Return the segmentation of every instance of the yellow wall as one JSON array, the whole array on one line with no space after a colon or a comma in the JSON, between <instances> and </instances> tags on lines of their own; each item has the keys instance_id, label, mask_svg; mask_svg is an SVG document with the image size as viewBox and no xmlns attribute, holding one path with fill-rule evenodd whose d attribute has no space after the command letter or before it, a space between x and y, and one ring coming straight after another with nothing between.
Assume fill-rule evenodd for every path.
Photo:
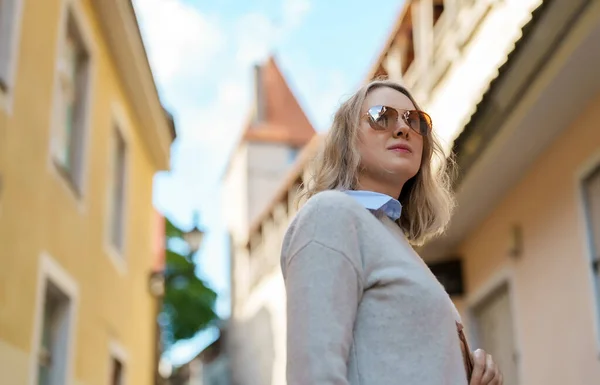
<instances>
[{"instance_id":1,"label":"yellow wall","mask_svg":"<svg viewBox=\"0 0 600 385\"><path fill-rule=\"evenodd\" d=\"M49 149L51 110L60 19L63 3L59 0L24 1L13 113L9 116L0 109L0 122L6 121L5 143L0 148L5 154L3 173L4 187L0 205L0 374L2 384L28 384L39 263L42 252L47 252L78 284L80 301L76 320L73 370L75 384L107 384L109 371L109 341L114 340L124 347L128 355L126 371L128 384L151 384L153 375L154 315L155 305L147 290L147 277L152 265L153 227L152 180L155 170L142 144L139 127L124 93L89 1L80 1L96 46L90 132L86 156L84 196L80 203L50 163ZM128 121L132 123L128 145L129 161L126 203L126 248L127 272L123 275L119 273L105 251L109 171L109 140L113 132L112 119L112 104L121 104Z\"/></svg>"},{"instance_id":2,"label":"yellow wall","mask_svg":"<svg viewBox=\"0 0 600 385\"><path fill-rule=\"evenodd\" d=\"M599 346L595 335L594 302L583 210L577 183L578 177L595 157L600 163L600 94L587 106L583 106L579 119L572 124L535 163L518 185L508 194L487 219L468 238L461 247L461 253L465 259L465 272L467 289L471 296L490 284L502 269L514 278L513 304L518 346L521 354L521 384L596 384L600 375ZM514 261L508 255L509 229L514 222L523 226L524 254Z\"/></svg>"}]
</instances>

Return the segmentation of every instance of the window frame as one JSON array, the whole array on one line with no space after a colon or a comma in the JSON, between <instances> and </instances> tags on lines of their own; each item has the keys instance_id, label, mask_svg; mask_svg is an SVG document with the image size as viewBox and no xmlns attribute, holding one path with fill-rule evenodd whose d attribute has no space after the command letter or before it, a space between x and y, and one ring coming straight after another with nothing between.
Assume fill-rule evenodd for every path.
<instances>
[{"instance_id":1,"label":"window frame","mask_svg":"<svg viewBox=\"0 0 600 385\"><path fill-rule=\"evenodd\" d=\"M598 151L582 166L576 176L576 185L577 199L579 203L580 219L579 221L581 228L585 262L588 270L588 279L590 283L591 295L589 296L591 303L592 315L594 323L594 330L596 345L597 358L600 359L600 271L594 272L594 261L600 259L600 250L595 250L592 224L588 214L588 204L585 184L590 177L597 172L600 172L600 151ZM599 254L594 256L594 251Z\"/></svg>"},{"instance_id":2,"label":"window frame","mask_svg":"<svg viewBox=\"0 0 600 385\"><path fill-rule=\"evenodd\" d=\"M110 149L111 163L109 190L110 199L109 240L110 244L118 253L122 254L124 250L125 234L125 212L126 192L127 188L126 183L127 178L128 146L121 129L118 123L113 123L112 128Z\"/></svg>"},{"instance_id":3,"label":"window frame","mask_svg":"<svg viewBox=\"0 0 600 385\"><path fill-rule=\"evenodd\" d=\"M470 349L477 349L481 343L479 336L480 333L476 315L476 309L482 305L493 296L493 294L503 287L506 287L511 310L511 322L512 324L515 353L517 361L516 375L518 380L524 379L523 350L523 334L520 323L517 321L521 319L519 309L516 302L518 290L518 285L516 273L514 268L509 265L502 267L490 276L477 288L466 293L464 305L464 309L463 322L467 332L467 337L470 342Z\"/></svg>"},{"instance_id":4,"label":"window frame","mask_svg":"<svg viewBox=\"0 0 600 385\"><path fill-rule=\"evenodd\" d=\"M110 340L108 347L108 359L107 366L108 364L107 372L108 380L107 384L112 385L113 363L116 359L122 366L121 370L121 381L120 385L125 385L129 382L127 381L128 367L128 358L129 356L127 350L118 342L114 340Z\"/></svg>"},{"instance_id":5,"label":"window frame","mask_svg":"<svg viewBox=\"0 0 600 385\"><path fill-rule=\"evenodd\" d=\"M24 0L0 0L0 34L6 33L8 37L6 46L0 46L0 62L5 60L5 64L0 64L0 109L4 110L8 115L12 115L15 81L19 52L19 44L21 37L21 30L23 14L23 6ZM1 12L4 6L9 7L9 12L5 13Z\"/></svg>"},{"instance_id":6,"label":"window frame","mask_svg":"<svg viewBox=\"0 0 600 385\"><path fill-rule=\"evenodd\" d=\"M34 325L30 361L30 366L29 385L38 385L38 360L41 350L44 316L46 294L50 283L58 289L68 298L67 319L68 324L64 357L65 357L64 372L65 383L71 383L74 377L74 363L77 333L76 332L79 303L79 289L77 283L60 264L47 253L43 252L40 257L37 281L37 287L35 305Z\"/></svg>"},{"instance_id":7,"label":"window frame","mask_svg":"<svg viewBox=\"0 0 600 385\"><path fill-rule=\"evenodd\" d=\"M127 274L127 242L129 210L130 182L130 177L132 174L132 166L131 125L124 108L119 102L115 101L112 104L112 112L110 122L110 135L108 141L107 173L106 174L107 181L106 186L105 232L104 241L105 249L115 269L122 275ZM124 172L122 212L122 239L121 251L113 245L113 213L114 205L113 196L115 179L114 181L115 145L115 132L117 132L123 140L125 146L124 163Z\"/></svg>"},{"instance_id":8,"label":"window frame","mask_svg":"<svg viewBox=\"0 0 600 385\"><path fill-rule=\"evenodd\" d=\"M97 48L94 42L91 25L79 2L75 0L62 0L62 7L56 44L53 89L51 107L48 147L49 151L48 160L50 170L77 203L81 212L85 211L84 199L87 195L87 186L88 174L86 170L89 163L89 144L91 137L94 92L96 81L96 56ZM61 89L60 85L61 79L60 69L61 55L65 48L67 34L71 22L76 29L79 39L87 54L87 75L84 97L82 117L80 123L79 157L77 169L69 172L57 161L53 147L53 139L58 129L58 117L60 113L58 100Z\"/></svg>"},{"instance_id":9,"label":"window frame","mask_svg":"<svg viewBox=\"0 0 600 385\"><path fill-rule=\"evenodd\" d=\"M297 147L288 147L287 150L287 163L288 165L292 165L296 163L301 152L301 148Z\"/></svg>"}]
</instances>

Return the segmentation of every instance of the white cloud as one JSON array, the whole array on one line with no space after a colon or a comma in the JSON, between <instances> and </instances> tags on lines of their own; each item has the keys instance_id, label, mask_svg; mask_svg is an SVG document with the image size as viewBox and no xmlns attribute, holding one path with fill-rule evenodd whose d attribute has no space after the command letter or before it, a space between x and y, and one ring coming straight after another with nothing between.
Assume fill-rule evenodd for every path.
<instances>
[{"instance_id":1,"label":"white cloud","mask_svg":"<svg viewBox=\"0 0 600 385\"><path fill-rule=\"evenodd\" d=\"M165 85L176 75L191 74L198 76L205 70L207 65L225 44L225 36L216 20L208 17L184 2L173 0L135 0L134 4L140 23L141 29L145 39L151 65L160 84Z\"/></svg>"},{"instance_id":2,"label":"white cloud","mask_svg":"<svg viewBox=\"0 0 600 385\"><path fill-rule=\"evenodd\" d=\"M309 55L305 52L298 52L291 56L282 57L282 66L294 74L292 85L297 96L301 96L301 103L305 106L308 114L317 131L323 131L328 129L332 121L334 112L349 94L353 86L344 75L342 72L334 68L315 68Z\"/></svg>"},{"instance_id":3,"label":"white cloud","mask_svg":"<svg viewBox=\"0 0 600 385\"><path fill-rule=\"evenodd\" d=\"M279 29L269 17L262 13L249 13L242 16L237 22L234 30L236 38L236 63L239 67L244 69L256 63L260 63L266 59L273 49L281 40L282 36Z\"/></svg>"},{"instance_id":4,"label":"white cloud","mask_svg":"<svg viewBox=\"0 0 600 385\"><path fill-rule=\"evenodd\" d=\"M335 112L343 100L345 95L348 91L348 82L340 71L332 70L325 73L325 81L318 82L319 86L315 88L308 88L309 95L315 102L311 104L317 125L316 129L321 130L327 130L331 124Z\"/></svg>"},{"instance_id":5,"label":"white cloud","mask_svg":"<svg viewBox=\"0 0 600 385\"><path fill-rule=\"evenodd\" d=\"M201 105L196 108L187 108L178 118L178 125L180 136L180 140L188 145L206 144L214 149L228 148L227 144L234 142L238 135L248 112L250 98L248 81L229 79L221 82L218 86L216 94L212 101L206 105Z\"/></svg>"},{"instance_id":6,"label":"white cloud","mask_svg":"<svg viewBox=\"0 0 600 385\"><path fill-rule=\"evenodd\" d=\"M281 16L278 23L264 13L254 12L247 13L236 19L231 29L226 27L182 0L135 0L134 3L148 50L150 61L158 83L161 87L163 99L174 112L181 141L206 145L222 145L236 140L248 112L252 82L251 65L265 61L278 45L283 43L289 34L300 25L311 8L309 0L281 0L279 12ZM232 43L234 56L227 62L219 62L218 54L224 51L226 41ZM216 89L216 95L207 103L196 102L202 95ZM214 86L207 87L210 82L219 77L225 79Z\"/></svg>"},{"instance_id":7,"label":"white cloud","mask_svg":"<svg viewBox=\"0 0 600 385\"><path fill-rule=\"evenodd\" d=\"M299 26L303 21L305 17L311 9L311 3L307 0L283 0L283 7L282 11L283 15L283 23L286 29L293 29Z\"/></svg>"},{"instance_id":8,"label":"white cloud","mask_svg":"<svg viewBox=\"0 0 600 385\"><path fill-rule=\"evenodd\" d=\"M311 8L311 4L309 0L282 0L280 12L282 17L277 20L270 18L266 14L253 12L244 15L237 21L235 29L235 34L237 38L237 46L236 59L238 64L243 68L264 61L278 45L283 44L292 32L301 25Z\"/></svg>"}]
</instances>

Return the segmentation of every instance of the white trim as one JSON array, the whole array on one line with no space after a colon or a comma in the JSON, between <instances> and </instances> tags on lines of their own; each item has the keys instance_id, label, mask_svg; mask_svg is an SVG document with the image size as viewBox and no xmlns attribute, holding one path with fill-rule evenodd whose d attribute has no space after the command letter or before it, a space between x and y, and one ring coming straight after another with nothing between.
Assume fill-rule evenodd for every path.
<instances>
[{"instance_id":1,"label":"white trim","mask_svg":"<svg viewBox=\"0 0 600 385\"><path fill-rule=\"evenodd\" d=\"M122 103L115 100L111 104L111 112L114 122L119 125L119 128L124 138L128 143L132 141L132 136L133 134L131 121Z\"/></svg>"},{"instance_id":2,"label":"white trim","mask_svg":"<svg viewBox=\"0 0 600 385\"><path fill-rule=\"evenodd\" d=\"M104 244L105 249L110 259L114 266L121 275L127 274L127 246L128 220L130 185L129 181L132 174L131 147L132 139L132 127L130 121L122 104L114 100L111 105L111 112L108 160L109 164L107 177L109 182L105 184L110 188L106 192ZM123 241L122 250L117 250L112 244L111 236L112 232L112 210L114 202L112 200L112 185L114 177L113 173L114 169L114 158L115 152L113 136L115 128L119 132L125 144L125 160L123 207Z\"/></svg>"},{"instance_id":3,"label":"white trim","mask_svg":"<svg viewBox=\"0 0 600 385\"><path fill-rule=\"evenodd\" d=\"M136 20L135 12L129 1L102 0L91 2L99 23L98 27L104 32L103 37L108 50L114 53L112 57L117 73L121 75L121 81L124 91L124 97L131 103L131 107L139 124L138 130L145 138L148 154L152 161L154 167L160 170L169 170L169 156L172 139L170 133L169 123L162 106L147 58L144 52L144 46Z\"/></svg>"},{"instance_id":4,"label":"white trim","mask_svg":"<svg viewBox=\"0 0 600 385\"><path fill-rule=\"evenodd\" d=\"M585 262L588 272L587 276L592 292L589 298L591 302L592 315L597 354L600 359L600 299L597 293L597 283L590 265L591 262L594 257L590 245L592 241L590 231L587 214L587 208L585 200L585 193L583 187L583 181L596 169L600 167L600 150L596 150L576 171L574 181L575 186L574 190L576 195L575 199L578 207L578 221L580 231L577 233L582 234L581 241L583 244Z\"/></svg>"},{"instance_id":5,"label":"white trim","mask_svg":"<svg viewBox=\"0 0 600 385\"><path fill-rule=\"evenodd\" d=\"M106 239L110 236L105 236L105 251L111 263L120 276L125 276L128 271L127 263L124 254L120 252L114 247L110 243L110 239ZM105 233L109 232L107 230Z\"/></svg>"},{"instance_id":6,"label":"white trim","mask_svg":"<svg viewBox=\"0 0 600 385\"><path fill-rule=\"evenodd\" d=\"M74 369L73 360L75 356L77 320L79 304L79 290L77 282L46 252L42 252L39 259L39 264L36 291L32 345L30 361L30 370L29 381L30 385L36 385L38 380L37 375L37 360L39 353L39 347L41 340L45 296L48 280L57 286L70 300L69 313L69 332L67 349L65 374L66 378L66 385L72 385L74 377Z\"/></svg>"},{"instance_id":7,"label":"white trim","mask_svg":"<svg viewBox=\"0 0 600 385\"><path fill-rule=\"evenodd\" d=\"M13 104L16 70L18 67L19 44L21 35L21 30L23 15L23 0L7 0L12 2L12 14L0 15L0 17L4 17L8 19L11 24L9 36L10 36L9 47L7 70L6 78L4 80L8 89L4 92L0 90L0 109L4 110L8 116L12 116Z\"/></svg>"},{"instance_id":8,"label":"white trim","mask_svg":"<svg viewBox=\"0 0 600 385\"><path fill-rule=\"evenodd\" d=\"M97 48L94 42L92 28L79 0L62 0L61 12L56 44L53 89L52 97L50 108L49 143L48 165L50 173L56 177L69 195L74 199L81 213L86 213L85 199L87 195L88 172L86 172L89 161L89 149L91 140L92 118L94 105L93 101L96 78L96 56ZM80 197L76 194L59 170L53 158L52 145L52 137L55 130L57 112L56 98L59 88L59 67L60 55L63 49L70 15L73 18L88 56L88 75L85 99L87 103L84 107L85 113L82 130L83 138L81 143L82 149L80 175L76 176L80 183Z\"/></svg>"},{"instance_id":9,"label":"white trim","mask_svg":"<svg viewBox=\"0 0 600 385\"><path fill-rule=\"evenodd\" d=\"M477 325L475 318L474 310L478 307L486 302L497 290L506 284L512 316L511 320L514 333L514 343L518 359L517 362L517 378L520 382L523 378L523 359L524 355L520 328L517 320L520 319L518 315L518 308L515 302L516 296L516 280L514 268L507 266L498 270L477 289L473 292L468 294L465 301L466 307L466 316L470 326L468 333L469 340L475 342L472 347L480 345L477 336Z\"/></svg>"},{"instance_id":10,"label":"white trim","mask_svg":"<svg viewBox=\"0 0 600 385\"><path fill-rule=\"evenodd\" d=\"M112 373L112 360L117 359L122 365L122 378L121 385L125 385L129 382L127 381L128 373L128 367L129 355L126 349L118 342L114 340L110 340L108 346L109 355L108 360L108 377L110 381Z\"/></svg>"}]
</instances>

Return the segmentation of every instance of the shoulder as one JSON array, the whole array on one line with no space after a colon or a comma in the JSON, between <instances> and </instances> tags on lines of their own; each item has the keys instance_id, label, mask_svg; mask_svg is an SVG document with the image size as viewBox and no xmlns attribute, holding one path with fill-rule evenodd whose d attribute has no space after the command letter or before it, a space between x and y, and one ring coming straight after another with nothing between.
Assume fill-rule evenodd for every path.
<instances>
[{"instance_id":1,"label":"shoulder","mask_svg":"<svg viewBox=\"0 0 600 385\"><path fill-rule=\"evenodd\" d=\"M319 193L310 198L298 212L287 229L283 244L283 250L291 254L311 242L316 242L337 250L343 250L347 248L353 235L358 236L358 229L366 214L370 214L356 200L344 193L339 191L328 190Z\"/></svg>"},{"instance_id":2,"label":"shoulder","mask_svg":"<svg viewBox=\"0 0 600 385\"><path fill-rule=\"evenodd\" d=\"M281 267L285 278L290 260L314 260L314 258L333 258L337 255L342 257L350 263L358 273L362 274L362 268L363 264L360 244L362 239L365 215L372 215L353 198L340 191L327 190L319 193L310 198L302 207L291 222L286 232L282 243L281 256ZM310 259L304 259L308 255Z\"/></svg>"},{"instance_id":3,"label":"shoulder","mask_svg":"<svg viewBox=\"0 0 600 385\"><path fill-rule=\"evenodd\" d=\"M335 190L328 190L319 193L310 198L300 210L297 216L299 218L306 217L324 219L334 219L338 221L362 215L365 210L357 201L343 192Z\"/></svg>"}]
</instances>

